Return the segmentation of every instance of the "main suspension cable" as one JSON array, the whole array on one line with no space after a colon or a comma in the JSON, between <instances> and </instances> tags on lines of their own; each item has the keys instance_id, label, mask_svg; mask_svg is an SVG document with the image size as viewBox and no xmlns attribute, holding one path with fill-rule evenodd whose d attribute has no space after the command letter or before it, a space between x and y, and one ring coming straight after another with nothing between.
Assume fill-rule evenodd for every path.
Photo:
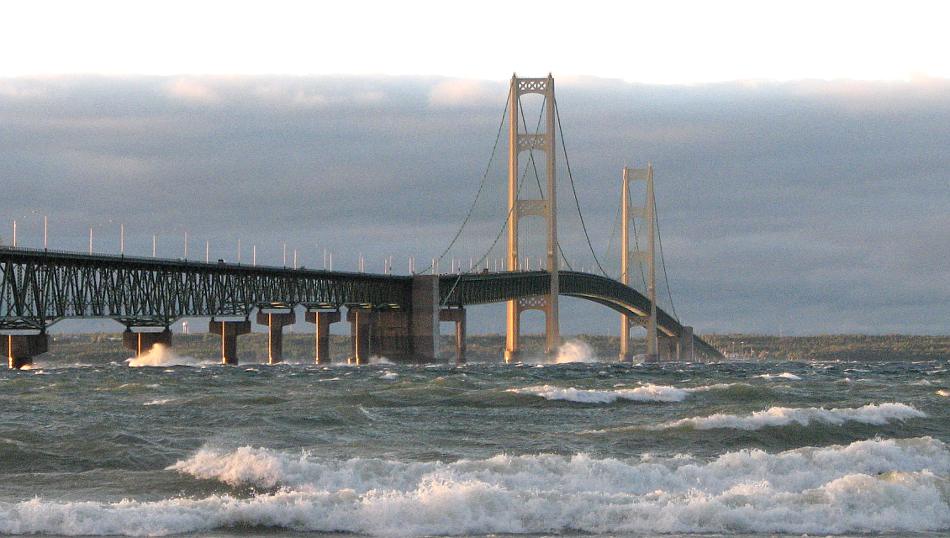
<instances>
[{"instance_id":1,"label":"main suspension cable","mask_svg":"<svg viewBox=\"0 0 950 538\"><path fill-rule=\"evenodd\" d=\"M508 112L511 90L509 87L509 93L506 99L503 114L496 134L496 138L493 145L491 155L473 201L468 211L459 228L450 242L437 259L436 263L440 263L456 243L472 216L480 196L483 191L497 151L497 149ZM431 263L429 268L422 272L427 272L434 267Z\"/></svg>"},{"instance_id":2,"label":"main suspension cable","mask_svg":"<svg viewBox=\"0 0 950 538\"><path fill-rule=\"evenodd\" d=\"M662 237L660 231L659 220L657 216L657 212L655 196L654 197L653 203L654 207L654 218L656 223L657 235L660 250L662 266L665 280L672 313L674 318L679 322L679 319L676 312L667 271L663 250Z\"/></svg>"},{"instance_id":3,"label":"main suspension cable","mask_svg":"<svg viewBox=\"0 0 950 538\"><path fill-rule=\"evenodd\" d=\"M622 202L618 205L614 216L611 233L608 239L607 245L603 256L606 261L610 255L614 238L615 238L618 227L618 224L621 218L622 208Z\"/></svg>"},{"instance_id":4,"label":"main suspension cable","mask_svg":"<svg viewBox=\"0 0 950 538\"><path fill-rule=\"evenodd\" d=\"M556 98L552 98L557 120L559 134L563 153L565 158L565 162L569 176L571 187L579 217L587 243L594 260L601 272L605 277L609 277L600 262L594 250L580 206L570 164L563 133L563 128L559 114L559 109L556 102Z\"/></svg>"},{"instance_id":5,"label":"main suspension cable","mask_svg":"<svg viewBox=\"0 0 950 538\"><path fill-rule=\"evenodd\" d=\"M477 262L473 264L472 269L463 274L467 274L473 272L489 256L509 225L513 212L517 207L517 205L513 205L506 214L506 217L499 231L483 256L481 256ZM516 199L520 197L520 193L528 173L530 162L526 162L523 170L518 181ZM540 128L540 116L538 123L536 130Z\"/></svg>"}]
</instances>

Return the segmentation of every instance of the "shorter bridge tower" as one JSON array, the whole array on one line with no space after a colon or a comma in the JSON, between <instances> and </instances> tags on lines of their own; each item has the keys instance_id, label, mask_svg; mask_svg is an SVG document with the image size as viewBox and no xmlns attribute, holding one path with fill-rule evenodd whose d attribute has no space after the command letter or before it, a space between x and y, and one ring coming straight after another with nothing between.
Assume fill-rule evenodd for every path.
<instances>
[{"instance_id":1,"label":"shorter bridge tower","mask_svg":"<svg viewBox=\"0 0 950 538\"><path fill-rule=\"evenodd\" d=\"M545 353L554 353L560 344L558 297L559 293L556 206L555 143L555 99L553 78L550 74L545 78L520 78L513 74L510 85L509 104L508 217L508 241L506 261L508 271L519 271L519 219L525 216L539 216L545 219L547 231L546 269L550 274L549 294L507 301L507 314L505 360L509 362L516 359L520 352L520 317L523 310L538 309L545 313ZM520 177L519 156L522 151L542 150L545 154L546 194L539 199L522 199L520 191ZM519 127L522 112L520 95L533 93L544 95L545 132L541 133L521 133Z\"/></svg>"},{"instance_id":2,"label":"shorter bridge tower","mask_svg":"<svg viewBox=\"0 0 950 538\"><path fill-rule=\"evenodd\" d=\"M647 346L646 353L648 361L658 360L657 327L656 285L655 249L656 227L653 168L652 163L645 168L623 167L621 201L622 212L621 243L621 282L625 285L630 285L631 260L642 268L644 261L647 266L646 285L650 308L645 325L647 330L646 342ZM637 318L621 314L620 361L630 361L633 355L630 346L630 325L643 323ZM630 226L634 223L634 219L640 219L646 226L641 226L648 235L644 251L639 249L639 243L633 253L630 252ZM631 181L642 181L647 184L644 205L631 206L630 185Z\"/></svg>"}]
</instances>

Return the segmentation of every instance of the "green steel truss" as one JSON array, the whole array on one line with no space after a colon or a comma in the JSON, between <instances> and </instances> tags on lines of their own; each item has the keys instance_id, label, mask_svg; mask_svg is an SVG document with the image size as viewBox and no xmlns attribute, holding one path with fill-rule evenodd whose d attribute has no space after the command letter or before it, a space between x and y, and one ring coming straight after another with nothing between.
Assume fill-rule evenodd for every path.
<instances>
[{"instance_id":1,"label":"green steel truss","mask_svg":"<svg viewBox=\"0 0 950 538\"><path fill-rule=\"evenodd\" d=\"M321 308L338 308L345 305L382 309L409 307L412 279L404 277L186 261L95 255L22 249L0 248L0 330L41 329L62 318L111 318L130 325L167 325L176 319L188 316L248 316L255 307L274 304L303 305Z\"/></svg>"}]
</instances>

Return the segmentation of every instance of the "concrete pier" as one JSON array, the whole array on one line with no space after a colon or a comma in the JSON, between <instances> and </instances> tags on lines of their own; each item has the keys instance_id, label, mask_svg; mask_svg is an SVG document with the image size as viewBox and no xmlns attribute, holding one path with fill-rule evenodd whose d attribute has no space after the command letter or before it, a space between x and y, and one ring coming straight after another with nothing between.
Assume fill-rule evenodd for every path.
<instances>
[{"instance_id":1,"label":"concrete pier","mask_svg":"<svg viewBox=\"0 0 950 538\"><path fill-rule=\"evenodd\" d=\"M142 356L150 351L155 344L161 344L167 347L172 346L172 333L168 327L128 327L123 334L123 344L125 348L135 352L136 357Z\"/></svg>"},{"instance_id":2,"label":"concrete pier","mask_svg":"<svg viewBox=\"0 0 950 538\"><path fill-rule=\"evenodd\" d=\"M221 356L223 364L238 365L237 346L237 336L249 333L251 329L250 321L246 319L242 320L216 320L212 319L209 323L209 332L213 334L217 334L221 336Z\"/></svg>"},{"instance_id":3,"label":"concrete pier","mask_svg":"<svg viewBox=\"0 0 950 538\"><path fill-rule=\"evenodd\" d=\"M466 313L464 308L454 308L452 309L442 309L439 314L440 321L447 322L454 322L455 326L455 340L456 364L464 364L466 361L465 353L466 355Z\"/></svg>"},{"instance_id":4,"label":"concrete pier","mask_svg":"<svg viewBox=\"0 0 950 538\"><path fill-rule=\"evenodd\" d=\"M339 311L307 311L305 315L307 322L315 324L315 360L316 364L330 364L331 358L329 346L330 334L330 324L341 321L341 315Z\"/></svg>"},{"instance_id":5,"label":"concrete pier","mask_svg":"<svg viewBox=\"0 0 950 538\"><path fill-rule=\"evenodd\" d=\"M663 361L674 361L678 360L677 348L679 339L674 336L669 336L661 332L657 336L657 352L658 360Z\"/></svg>"},{"instance_id":6,"label":"concrete pier","mask_svg":"<svg viewBox=\"0 0 950 538\"><path fill-rule=\"evenodd\" d=\"M625 315L621 315L620 344L619 361L623 363L629 363L633 361L634 354L630 344L630 331L634 324L629 316Z\"/></svg>"},{"instance_id":7,"label":"concrete pier","mask_svg":"<svg viewBox=\"0 0 950 538\"><path fill-rule=\"evenodd\" d=\"M284 326L295 323L296 319L294 311L289 308L261 308L257 315L257 324L268 325L268 364L275 364L283 361L282 348L282 332Z\"/></svg>"},{"instance_id":8,"label":"concrete pier","mask_svg":"<svg viewBox=\"0 0 950 538\"><path fill-rule=\"evenodd\" d=\"M38 334L12 334L0 335L0 351L8 359L8 367L12 369L19 369L31 365L35 356L45 353L48 349L48 336L43 332Z\"/></svg>"},{"instance_id":9,"label":"concrete pier","mask_svg":"<svg viewBox=\"0 0 950 538\"><path fill-rule=\"evenodd\" d=\"M678 360L691 362L695 360L695 355L693 339L693 326L683 326L682 331L677 342L677 354Z\"/></svg>"},{"instance_id":10,"label":"concrete pier","mask_svg":"<svg viewBox=\"0 0 950 538\"><path fill-rule=\"evenodd\" d=\"M395 361L413 361L412 344L410 333L411 318L408 312L400 310L386 310L375 312L372 321L371 355L380 356Z\"/></svg>"},{"instance_id":11,"label":"concrete pier","mask_svg":"<svg viewBox=\"0 0 950 538\"><path fill-rule=\"evenodd\" d=\"M367 309L353 308L348 310L347 319L351 326L351 347L350 362L357 364L366 364L373 350L371 346L374 311Z\"/></svg>"},{"instance_id":12,"label":"concrete pier","mask_svg":"<svg viewBox=\"0 0 950 538\"><path fill-rule=\"evenodd\" d=\"M432 362L437 360L438 356L440 302L439 281L438 275L417 275L412 277L412 286L411 297L412 301L411 320L411 334L412 352L414 359L423 362Z\"/></svg>"}]
</instances>

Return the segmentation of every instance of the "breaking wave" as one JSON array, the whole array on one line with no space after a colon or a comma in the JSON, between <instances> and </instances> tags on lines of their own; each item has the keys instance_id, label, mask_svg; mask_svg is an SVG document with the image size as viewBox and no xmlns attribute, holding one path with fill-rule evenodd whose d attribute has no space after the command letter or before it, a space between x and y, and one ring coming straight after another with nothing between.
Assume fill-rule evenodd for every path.
<instances>
[{"instance_id":1,"label":"breaking wave","mask_svg":"<svg viewBox=\"0 0 950 538\"><path fill-rule=\"evenodd\" d=\"M857 441L847 446L812 447L773 453L756 450L733 451L707 461L686 454L668 458L645 456L636 460L598 459L585 454L506 456L453 462L406 462L359 458L342 461L248 447L225 451L206 448L168 468L183 475L236 487L277 488L248 498L227 494L153 501L87 502L51 501L38 498L18 503L0 503L0 532L105 535L164 535L233 527L271 527L307 531L346 532L391 536L400 535L587 532L594 533L792 533L917 532L950 530L949 485L950 449L938 439L926 438Z\"/></svg>"},{"instance_id":2,"label":"breaking wave","mask_svg":"<svg viewBox=\"0 0 950 538\"><path fill-rule=\"evenodd\" d=\"M858 408L802 408L772 407L763 411L756 411L747 415L736 415L719 413L703 417L690 417L662 424L652 429L690 428L699 430L720 429L758 430L767 427L776 427L794 424L805 426L814 422L833 425L840 425L846 422L855 422L872 425L882 425L895 421L928 416L914 407L900 403L866 404Z\"/></svg>"},{"instance_id":3,"label":"breaking wave","mask_svg":"<svg viewBox=\"0 0 950 538\"><path fill-rule=\"evenodd\" d=\"M508 389L508 392L538 396L548 400L561 400L582 403L612 403L620 399L645 402L679 402L686 398L688 392L683 389L667 386L648 384L643 386L630 389L605 390L566 388L549 385L544 385L515 389Z\"/></svg>"},{"instance_id":4,"label":"breaking wave","mask_svg":"<svg viewBox=\"0 0 950 538\"><path fill-rule=\"evenodd\" d=\"M536 396L553 401L557 400L581 403L611 403L622 400L645 402L679 402L685 400L690 393L718 390L727 390L737 386L747 386L739 383L720 383L718 384L688 388L680 388L664 385L647 384L634 388L620 388L612 390L582 389L571 387L566 388L549 385L542 385L506 390L512 393Z\"/></svg>"}]
</instances>

